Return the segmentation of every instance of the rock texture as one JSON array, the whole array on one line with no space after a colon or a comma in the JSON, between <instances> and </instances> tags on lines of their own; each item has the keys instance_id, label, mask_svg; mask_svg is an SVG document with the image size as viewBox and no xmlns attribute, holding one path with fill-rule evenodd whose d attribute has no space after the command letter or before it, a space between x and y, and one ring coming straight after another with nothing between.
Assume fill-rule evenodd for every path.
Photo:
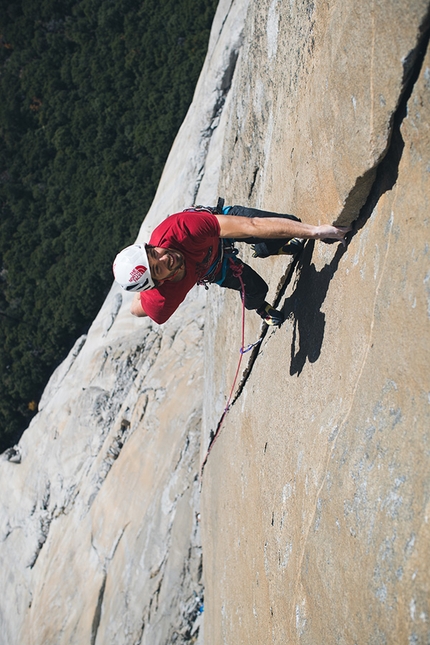
<instances>
[{"instance_id":1,"label":"rock texture","mask_svg":"<svg viewBox=\"0 0 430 645\"><path fill-rule=\"evenodd\" d=\"M348 248L309 243L293 268L285 267L283 290L277 291L284 268L278 259L255 262L271 284L273 297L290 317L281 330L266 334L239 396L223 424L204 471L202 501L205 598L205 644L260 643L427 643L430 631L429 524L429 316L430 60L428 52L428 3L295 3L293 7L274 1L254 4L248 15L240 66L236 71L231 111L222 116L227 120L220 191L280 211L288 210L316 223L329 217L345 224L357 220ZM222 414L222 403L218 394L232 378L237 358L228 351L221 367L217 362L212 383L206 372L205 439ZM222 319L213 331L206 325L206 351L213 354L227 332ZM207 312L227 306L239 319L239 304L226 295L221 305L212 293ZM250 319L248 343L259 333Z\"/></svg>"},{"instance_id":2,"label":"rock texture","mask_svg":"<svg viewBox=\"0 0 430 645\"><path fill-rule=\"evenodd\" d=\"M201 537L198 516L200 500L198 481L203 389L203 334L205 290L195 290L172 319L163 328L150 321L134 319L129 313L131 297L114 286L87 336L79 339L66 361L55 371L40 403L40 411L16 447L4 455L0 463L0 574L2 593L0 604L0 645L97 645L163 645L167 643L203 642L202 627L203 594ZM140 232L141 239L170 212L181 210L198 198L209 203L216 201L220 161L217 152L217 126L229 91L240 44L247 3L221 2L214 22L207 59L195 95L195 99L173 147L155 199Z\"/></svg>"},{"instance_id":3,"label":"rock texture","mask_svg":"<svg viewBox=\"0 0 430 645\"><path fill-rule=\"evenodd\" d=\"M2 516L1 566L3 582L1 643L170 643L174 632L185 634L194 630L201 599L201 551L195 509L198 485L190 476L198 452L202 398L186 396L191 386L198 390L201 376L199 349L202 336L201 302L190 302L185 315L161 331L149 322L139 326L125 319L116 322L112 346L106 343L102 315L94 325L87 340L55 375L45 393L40 413L20 442L21 464L1 462Z\"/></svg>"},{"instance_id":4,"label":"rock texture","mask_svg":"<svg viewBox=\"0 0 430 645\"><path fill-rule=\"evenodd\" d=\"M211 435L219 425L239 359L241 306L238 295L215 288L194 290L166 326L132 318L128 312L130 298L114 286L92 327L50 379L37 415L19 443L0 460L0 645L107 645L224 644L428 643L430 629L429 522L430 292L429 243L430 147L430 60L428 52L429 7L427 2L290 1L221 0L214 22L207 59L191 107L171 151L154 203L139 233L140 240L169 213L195 203L214 203L219 193L231 202L295 213L309 222L356 222L347 247L308 242L299 259L253 260L245 248L242 253L270 283L269 298L284 309L288 321L277 331L264 329L254 313L246 313L246 344L260 339L260 345L244 356L237 393L200 478L199 473Z\"/></svg>"}]
</instances>

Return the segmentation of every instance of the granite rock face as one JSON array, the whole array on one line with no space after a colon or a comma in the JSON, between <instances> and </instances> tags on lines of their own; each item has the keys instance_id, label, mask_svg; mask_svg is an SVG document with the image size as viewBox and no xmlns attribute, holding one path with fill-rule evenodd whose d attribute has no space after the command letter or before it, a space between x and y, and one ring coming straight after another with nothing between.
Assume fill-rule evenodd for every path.
<instances>
[{"instance_id":1,"label":"granite rock face","mask_svg":"<svg viewBox=\"0 0 430 645\"><path fill-rule=\"evenodd\" d=\"M78 340L68 358L51 377L37 415L19 443L0 459L0 645L114 645L318 643L427 643L430 631L429 518L430 271L429 267L430 113L429 5L425 2L309 2L221 0L214 22L207 57L190 110L172 148L154 203L141 228L140 241L168 214L195 203L214 204L219 193L226 201L293 213L310 222L355 223L347 247L308 242L296 261L283 257L255 260L245 247L240 252L269 282L269 300L282 308L288 320L279 330L267 330L252 311L246 314L245 344L259 340L259 345L244 356L233 403L200 476L211 434L219 425L239 359L241 305L239 295L216 288L194 290L169 322L162 326L129 316L130 297L114 286L87 336Z\"/></svg>"},{"instance_id":2,"label":"granite rock face","mask_svg":"<svg viewBox=\"0 0 430 645\"><path fill-rule=\"evenodd\" d=\"M227 122L220 191L279 212L292 212L311 222L356 222L347 247L308 242L300 258L290 267L279 259L251 260L270 283L272 298L289 318L280 330L263 335L258 357L249 360L240 394L226 418L204 470L202 500L205 597L205 642L209 645L255 643L427 643L430 631L429 472L430 462L429 407L430 311L429 307L430 69L427 3L284 3L275 1L253 5L248 15L240 67L236 71L231 111L223 115ZM237 357L229 351L205 383L205 442L221 416L223 402L218 394L233 377ZM239 321L239 306L233 298L211 294L207 307L209 317L227 306ZM217 328L205 330L206 351L213 354L227 331L221 314ZM246 343L260 335L250 314ZM240 347L239 329L227 339Z\"/></svg>"},{"instance_id":3,"label":"granite rock face","mask_svg":"<svg viewBox=\"0 0 430 645\"><path fill-rule=\"evenodd\" d=\"M79 339L65 362L54 373L39 405L40 410L18 445L0 459L0 641L1 645L97 645L153 645L169 643L203 643L202 612L203 607L202 556L199 517L199 460L203 389L203 339L205 291L197 288L163 328L148 319L134 319L129 312L131 297L115 285L86 337ZM145 239L152 228L172 212L176 212L198 200L215 203L220 165L218 150L220 138L216 130L229 92L240 45L247 2L221 2L215 17L207 58L191 107L170 154L154 203L142 226L138 239Z\"/></svg>"},{"instance_id":4,"label":"granite rock face","mask_svg":"<svg viewBox=\"0 0 430 645\"><path fill-rule=\"evenodd\" d=\"M1 566L3 582L1 643L167 643L174 633L193 632L201 600L201 548L195 510L198 499L198 485L190 475L198 454L202 400L197 396L191 405L188 395L189 387L201 388L200 355L203 321L199 299L189 302L186 315L161 331L149 322L137 325L119 312L115 336L103 333L108 311L94 324L86 340L54 376L45 393L41 411L20 442L21 463L1 462L2 517ZM169 622L162 618L169 611Z\"/></svg>"}]
</instances>

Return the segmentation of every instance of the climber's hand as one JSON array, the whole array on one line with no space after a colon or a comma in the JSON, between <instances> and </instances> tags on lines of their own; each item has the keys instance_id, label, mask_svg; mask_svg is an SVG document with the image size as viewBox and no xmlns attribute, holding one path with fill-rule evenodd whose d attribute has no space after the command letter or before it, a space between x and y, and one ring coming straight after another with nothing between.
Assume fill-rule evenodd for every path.
<instances>
[{"instance_id":1,"label":"climber's hand","mask_svg":"<svg viewBox=\"0 0 430 645\"><path fill-rule=\"evenodd\" d=\"M316 239L323 240L327 240L340 241L345 245L346 243L345 238L346 234L352 230L352 226L342 226L324 225L320 225L316 227L317 233Z\"/></svg>"}]
</instances>

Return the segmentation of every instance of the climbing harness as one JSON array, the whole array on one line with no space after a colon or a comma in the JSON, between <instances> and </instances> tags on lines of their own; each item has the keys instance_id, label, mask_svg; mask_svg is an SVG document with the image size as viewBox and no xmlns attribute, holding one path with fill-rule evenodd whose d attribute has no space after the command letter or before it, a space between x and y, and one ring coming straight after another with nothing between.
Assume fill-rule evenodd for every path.
<instances>
[{"instance_id":1,"label":"climbing harness","mask_svg":"<svg viewBox=\"0 0 430 645\"><path fill-rule=\"evenodd\" d=\"M197 283L199 285L203 285L207 291L209 284L214 283L221 285L225 279L229 262L237 255L238 251L235 247L233 240L224 238L219 240L219 245L217 257L205 274ZM242 270L242 266L241 269L240 274ZM233 272L235 276L237 275Z\"/></svg>"}]
</instances>

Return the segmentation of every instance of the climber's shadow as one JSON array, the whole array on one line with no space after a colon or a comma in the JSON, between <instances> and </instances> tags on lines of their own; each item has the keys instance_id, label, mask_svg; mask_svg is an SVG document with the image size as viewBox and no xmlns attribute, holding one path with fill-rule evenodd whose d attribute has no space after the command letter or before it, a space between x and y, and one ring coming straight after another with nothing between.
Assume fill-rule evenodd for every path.
<instances>
[{"instance_id":1,"label":"climber's shadow","mask_svg":"<svg viewBox=\"0 0 430 645\"><path fill-rule=\"evenodd\" d=\"M311 363L317 361L321 353L325 327L325 315L321 310L331 280L338 267L340 260L346 249L343 245L339 245L332 261L319 272L311 262L314 245L314 241L308 241L297 262L296 269L297 277L295 289L291 296L286 299L282 308L285 318L293 319L293 335L292 339L290 373L300 375L307 360Z\"/></svg>"}]
</instances>

